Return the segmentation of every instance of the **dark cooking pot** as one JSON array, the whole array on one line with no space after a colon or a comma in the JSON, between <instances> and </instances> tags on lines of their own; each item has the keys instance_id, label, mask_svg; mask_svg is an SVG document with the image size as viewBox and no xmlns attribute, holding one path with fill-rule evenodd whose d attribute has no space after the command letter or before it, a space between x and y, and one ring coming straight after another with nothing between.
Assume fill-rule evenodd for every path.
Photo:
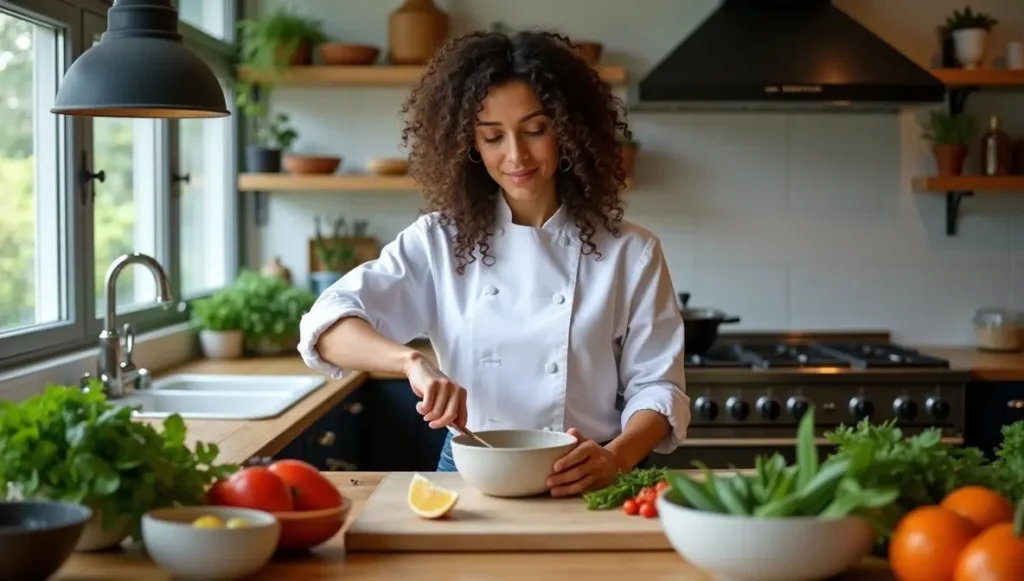
<instances>
[{"instance_id":1,"label":"dark cooking pot","mask_svg":"<svg viewBox=\"0 0 1024 581\"><path fill-rule=\"evenodd\" d=\"M685 353L698 355L706 353L714 343L718 336L719 325L740 322L740 317L731 316L720 310L708 308L694 308L688 307L690 293L678 293L681 314L684 322L685 340L684 349Z\"/></svg>"}]
</instances>

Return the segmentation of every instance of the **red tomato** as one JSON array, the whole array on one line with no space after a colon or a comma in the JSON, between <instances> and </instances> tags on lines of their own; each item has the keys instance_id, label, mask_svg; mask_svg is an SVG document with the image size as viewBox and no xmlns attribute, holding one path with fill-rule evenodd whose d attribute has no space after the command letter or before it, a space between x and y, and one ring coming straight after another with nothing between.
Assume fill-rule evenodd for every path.
<instances>
[{"instance_id":1,"label":"red tomato","mask_svg":"<svg viewBox=\"0 0 1024 581\"><path fill-rule=\"evenodd\" d=\"M288 487L282 479L265 467L261 466L255 466L242 469L224 480L219 481L211 488L208 498L211 504L240 507L273 512L294 510L294 503Z\"/></svg>"},{"instance_id":2,"label":"red tomato","mask_svg":"<svg viewBox=\"0 0 1024 581\"><path fill-rule=\"evenodd\" d=\"M645 503L641 505L639 513L645 518L653 518L658 516L658 513L656 507L653 503Z\"/></svg>"},{"instance_id":3,"label":"red tomato","mask_svg":"<svg viewBox=\"0 0 1024 581\"><path fill-rule=\"evenodd\" d=\"M660 481L656 484L655 489L658 493L669 487L668 482L664 481Z\"/></svg>"},{"instance_id":4,"label":"red tomato","mask_svg":"<svg viewBox=\"0 0 1024 581\"><path fill-rule=\"evenodd\" d=\"M286 459L275 462L269 466L269 470L280 478L289 488L294 499L294 510L316 510L334 508L342 505L343 497L336 487L328 480L313 466L303 461L291 459Z\"/></svg>"},{"instance_id":5,"label":"red tomato","mask_svg":"<svg viewBox=\"0 0 1024 581\"><path fill-rule=\"evenodd\" d=\"M626 514L631 515L637 515L639 512L639 504L636 500L632 499L627 499L623 505L623 509Z\"/></svg>"}]
</instances>

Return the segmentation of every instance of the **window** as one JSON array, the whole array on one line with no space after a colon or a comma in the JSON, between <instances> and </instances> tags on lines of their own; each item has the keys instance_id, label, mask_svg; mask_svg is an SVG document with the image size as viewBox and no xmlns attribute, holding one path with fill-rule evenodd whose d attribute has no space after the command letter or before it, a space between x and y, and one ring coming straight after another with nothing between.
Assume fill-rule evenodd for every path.
<instances>
[{"instance_id":1,"label":"window","mask_svg":"<svg viewBox=\"0 0 1024 581\"><path fill-rule=\"evenodd\" d=\"M233 217L237 215L233 178L236 174L233 117L207 120L183 120L179 121L178 150L178 169L174 181L178 184L180 280L182 297L187 299L227 284L232 273L230 267L236 260L234 251L236 236ZM231 95L225 95L230 108Z\"/></svg>"},{"instance_id":2,"label":"window","mask_svg":"<svg viewBox=\"0 0 1024 581\"><path fill-rule=\"evenodd\" d=\"M177 0L180 21L202 31L219 40L230 41L234 39L233 29L234 15L231 9L232 0Z\"/></svg>"},{"instance_id":3,"label":"window","mask_svg":"<svg viewBox=\"0 0 1024 581\"><path fill-rule=\"evenodd\" d=\"M238 218L235 183L237 118L190 120L115 118L71 118L50 113L59 83L71 62L99 40L107 25L103 4L94 0L0 0L0 267L0 369L95 345L106 310L105 277L110 264L121 254L139 252L153 256L164 266L174 298L181 300L208 294L233 279L238 258ZM232 102L233 47L226 42L234 16L232 0L181 0L184 43L210 65L222 82L228 103ZM186 320L187 313L155 304L156 283L145 268L133 265L121 271L115 291L117 324L131 323L137 333Z\"/></svg>"},{"instance_id":4,"label":"window","mask_svg":"<svg viewBox=\"0 0 1024 581\"><path fill-rule=\"evenodd\" d=\"M65 188L61 178L61 122L47 112L53 103L61 61L63 35L53 28L18 15L0 11L0 120L0 180L4 209L0 214L0 336L69 322L71 309L62 288L66 279L67 264L62 226Z\"/></svg>"}]
</instances>

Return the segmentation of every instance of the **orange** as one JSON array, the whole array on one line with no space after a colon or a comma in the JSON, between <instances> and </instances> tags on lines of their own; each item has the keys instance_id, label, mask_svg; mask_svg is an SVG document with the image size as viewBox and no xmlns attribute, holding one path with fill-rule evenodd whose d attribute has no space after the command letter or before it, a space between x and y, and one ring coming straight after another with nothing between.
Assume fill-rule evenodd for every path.
<instances>
[{"instance_id":1,"label":"orange","mask_svg":"<svg viewBox=\"0 0 1024 581\"><path fill-rule=\"evenodd\" d=\"M1011 523L1003 523L988 528L967 545L961 554L956 569L955 581L1019 581L1024 579L1024 539Z\"/></svg>"},{"instance_id":2,"label":"orange","mask_svg":"<svg viewBox=\"0 0 1024 581\"><path fill-rule=\"evenodd\" d=\"M898 581L954 581L954 573L960 553L977 534L978 530L971 521L939 506L932 505L917 508L907 513L896 525L889 546L889 565Z\"/></svg>"},{"instance_id":3,"label":"orange","mask_svg":"<svg viewBox=\"0 0 1024 581\"><path fill-rule=\"evenodd\" d=\"M958 514L974 523L980 530L984 530L992 526L1003 523L1013 523L1014 507L1010 501L998 492L986 487L973 485L959 488L949 493L941 502L940 506Z\"/></svg>"},{"instance_id":4,"label":"orange","mask_svg":"<svg viewBox=\"0 0 1024 581\"><path fill-rule=\"evenodd\" d=\"M433 484L426 478L418 473L414 473L409 486L407 499L410 509L418 515L424 518L434 519L446 516L455 506L459 498L458 493Z\"/></svg>"}]
</instances>

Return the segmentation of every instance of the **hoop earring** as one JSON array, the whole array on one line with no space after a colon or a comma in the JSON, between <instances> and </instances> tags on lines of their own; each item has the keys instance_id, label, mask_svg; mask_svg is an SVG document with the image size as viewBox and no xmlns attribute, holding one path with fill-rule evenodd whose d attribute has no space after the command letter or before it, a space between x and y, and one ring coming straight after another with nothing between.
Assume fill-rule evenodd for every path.
<instances>
[{"instance_id":1,"label":"hoop earring","mask_svg":"<svg viewBox=\"0 0 1024 581\"><path fill-rule=\"evenodd\" d=\"M477 158L479 159L475 159L471 156L474 150L471 147L468 151L467 156L470 161L474 163L478 163L482 162L482 157Z\"/></svg>"},{"instance_id":2,"label":"hoop earring","mask_svg":"<svg viewBox=\"0 0 1024 581\"><path fill-rule=\"evenodd\" d=\"M559 159L558 169L563 172L567 172L571 169L573 165L571 160L567 157L564 156ZM567 164L563 168L563 160Z\"/></svg>"}]
</instances>

